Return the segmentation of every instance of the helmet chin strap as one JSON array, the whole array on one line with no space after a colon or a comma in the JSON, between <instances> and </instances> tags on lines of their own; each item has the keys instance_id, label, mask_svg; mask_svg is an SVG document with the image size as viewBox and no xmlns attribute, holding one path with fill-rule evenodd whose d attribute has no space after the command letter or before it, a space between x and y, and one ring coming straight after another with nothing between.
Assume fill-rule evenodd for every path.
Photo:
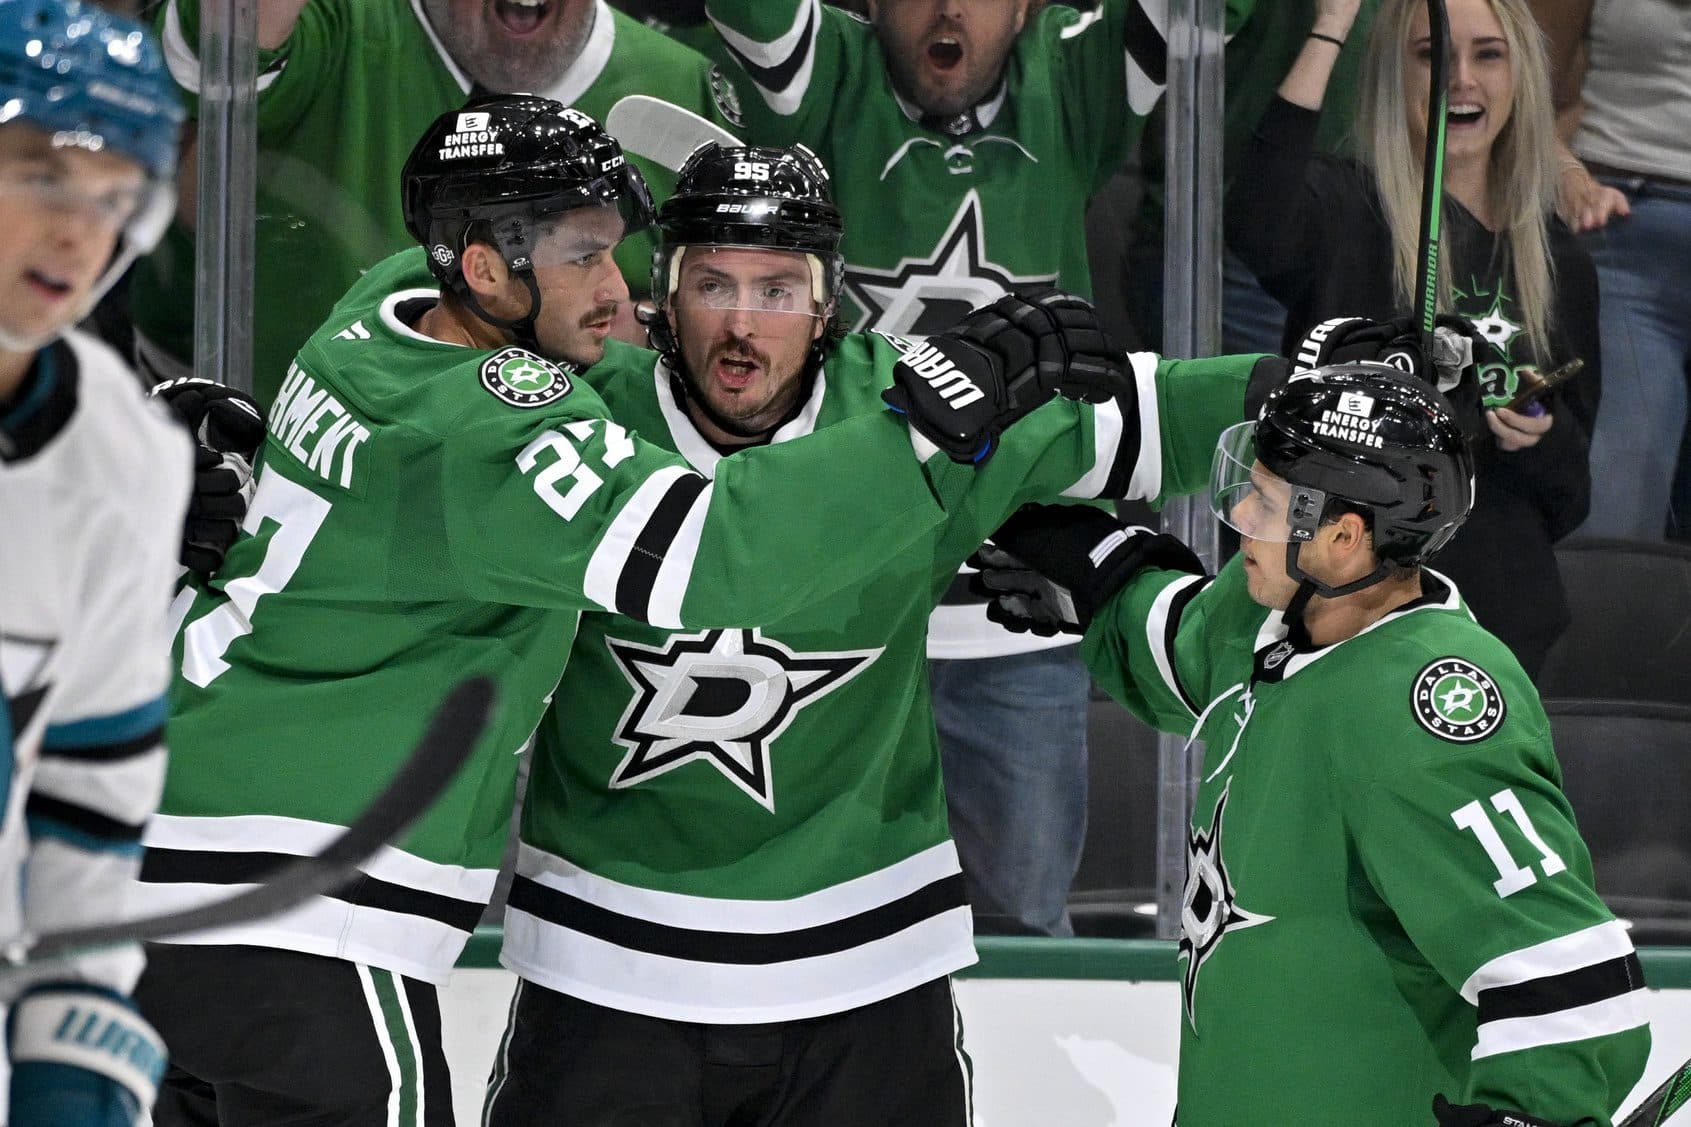
<instances>
[{"instance_id":1,"label":"helmet chin strap","mask_svg":"<svg viewBox=\"0 0 1691 1127\"><path fill-rule=\"evenodd\" d=\"M1302 569L1297 562L1302 544L1291 540L1287 545L1286 566L1288 575L1299 582L1299 587L1282 615L1282 622L1290 629L1294 624L1302 625L1302 617L1310 601L1317 594L1329 599L1344 596L1377 584L1386 578L1390 570L1389 562L1381 559L1371 572L1351 582L1334 586L1317 579Z\"/></svg>"},{"instance_id":2,"label":"helmet chin strap","mask_svg":"<svg viewBox=\"0 0 1691 1127\"><path fill-rule=\"evenodd\" d=\"M530 298L529 312L525 316L514 319L500 318L490 313L480 304L473 291L466 283L455 288L464 303L478 318L512 335L517 344L538 354L541 352L534 328L534 324L540 310L541 298L532 270L524 270L517 273L527 288Z\"/></svg>"}]
</instances>

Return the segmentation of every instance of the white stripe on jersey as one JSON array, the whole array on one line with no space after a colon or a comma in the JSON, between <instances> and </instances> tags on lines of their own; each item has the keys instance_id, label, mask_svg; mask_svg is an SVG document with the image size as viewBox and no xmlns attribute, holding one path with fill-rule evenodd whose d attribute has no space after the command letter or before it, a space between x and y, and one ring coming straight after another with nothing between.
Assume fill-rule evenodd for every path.
<instances>
[{"instance_id":1,"label":"white stripe on jersey","mask_svg":"<svg viewBox=\"0 0 1691 1127\"><path fill-rule=\"evenodd\" d=\"M797 8L793 25L775 40L765 43L754 40L719 22L712 20L727 45L754 65L763 68L777 68L786 63L799 52L803 51L803 61L787 86L781 90L773 90L753 81L773 112L788 117L799 109L813 74L816 38L814 34L807 40L803 38L807 26L819 28L824 17L820 7L820 0L807 0Z\"/></svg>"},{"instance_id":2,"label":"white stripe on jersey","mask_svg":"<svg viewBox=\"0 0 1691 1127\"><path fill-rule=\"evenodd\" d=\"M1134 353L1126 357L1133 373L1137 395L1139 423L1139 446L1138 455L1124 500L1152 500L1162 491L1162 444L1156 373L1159 359L1154 353Z\"/></svg>"},{"instance_id":3,"label":"white stripe on jersey","mask_svg":"<svg viewBox=\"0 0 1691 1127\"><path fill-rule=\"evenodd\" d=\"M181 24L178 0L170 0L166 13L165 24L161 40L166 63L172 77L184 90L197 95L201 89L201 69L196 46L189 43ZM285 58L257 76L256 91L262 93L278 78L286 63Z\"/></svg>"},{"instance_id":4,"label":"white stripe on jersey","mask_svg":"<svg viewBox=\"0 0 1691 1127\"><path fill-rule=\"evenodd\" d=\"M386 1127L399 1127L400 1102L403 1086L396 1050L389 1032L387 1019L375 990L371 969L365 965L356 965L354 969L359 980L371 1020L371 1025L390 1079L390 1091L387 1103Z\"/></svg>"},{"instance_id":5,"label":"white stripe on jersey","mask_svg":"<svg viewBox=\"0 0 1691 1127\"><path fill-rule=\"evenodd\" d=\"M292 817L269 815L245 815L218 817L199 817L159 814L150 820L142 838L147 848L205 852L258 852L308 856L320 852L330 841L344 832L346 827ZM466 901L485 903L492 895L498 871L434 863L391 846L384 846L358 868L381 881ZM167 887L149 883L146 888Z\"/></svg>"},{"instance_id":6,"label":"white stripe on jersey","mask_svg":"<svg viewBox=\"0 0 1691 1127\"><path fill-rule=\"evenodd\" d=\"M636 544L657 509L676 482L693 472L682 466L668 466L654 472L643 481L611 521L590 559L584 575L584 594L601 608L618 613L628 613L616 603L618 584Z\"/></svg>"},{"instance_id":7,"label":"white stripe on jersey","mask_svg":"<svg viewBox=\"0 0 1691 1127\"><path fill-rule=\"evenodd\" d=\"M1477 1005L1481 991L1559 975L1631 954L1635 950L1625 927L1617 921L1611 920L1560 937L1498 956L1479 967L1463 984L1460 990L1461 996L1471 1005Z\"/></svg>"},{"instance_id":8,"label":"white stripe on jersey","mask_svg":"<svg viewBox=\"0 0 1691 1127\"><path fill-rule=\"evenodd\" d=\"M973 946L970 908L959 905L884 938L826 955L769 964L724 964L653 955L553 925L523 911L507 907L501 963L530 982L604 1006L672 1020L713 1023L757 1023L792 1020L838 1012L879 1001L941 977L977 961Z\"/></svg>"},{"instance_id":9,"label":"white stripe on jersey","mask_svg":"<svg viewBox=\"0 0 1691 1127\"><path fill-rule=\"evenodd\" d=\"M1472 1059L1476 1060L1495 1055L1548 1045L1572 1042L1621 1032L1646 1025L1649 1020L1644 1005L1642 988L1581 1006L1540 1015L1491 1021L1478 1026Z\"/></svg>"},{"instance_id":10,"label":"white stripe on jersey","mask_svg":"<svg viewBox=\"0 0 1691 1127\"><path fill-rule=\"evenodd\" d=\"M1191 576L1171 583L1157 595L1148 614L1145 629L1148 646L1158 671L1169 693L1185 707L1190 714L1197 715L1175 676L1171 655L1166 648L1168 642L1167 627L1172 605L1180 593L1195 585L1208 581L1202 576Z\"/></svg>"},{"instance_id":11,"label":"white stripe on jersey","mask_svg":"<svg viewBox=\"0 0 1691 1127\"><path fill-rule=\"evenodd\" d=\"M1093 462L1087 473L1073 485L1063 491L1062 496L1080 498L1096 498L1102 494L1120 455L1124 426L1119 401L1112 399L1105 403L1094 405L1091 411L1093 422L1094 456Z\"/></svg>"},{"instance_id":12,"label":"white stripe on jersey","mask_svg":"<svg viewBox=\"0 0 1691 1127\"><path fill-rule=\"evenodd\" d=\"M706 486L694 500L666 551L649 595L646 618L652 625L671 630L683 628L682 607L689 585L714 490L713 483Z\"/></svg>"}]
</instances>

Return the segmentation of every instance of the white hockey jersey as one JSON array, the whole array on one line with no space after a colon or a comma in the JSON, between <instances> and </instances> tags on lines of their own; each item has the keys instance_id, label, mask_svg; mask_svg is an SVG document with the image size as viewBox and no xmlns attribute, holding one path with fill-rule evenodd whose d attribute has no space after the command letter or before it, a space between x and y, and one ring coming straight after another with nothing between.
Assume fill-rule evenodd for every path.
<instances>
[{"instance_id":1,"label":"white hockey jersey","mask_svg":"<svg viewBox=\"0 0 1691 1127\"><path fill-rule=\"evenodd\" d=\"M0 830L0 935L50 930L140 913L145 907L133 902L142 825L157 805L165 767L163 731L169 670L168 610L192 469L190 439L151 402L115 353L93 338L74 332L44 351L37 381L0 412L4 456L0 456L0 794L6 795ZM0 1003L18 995L26 981L79 980L129 993L142 965L140 951L131 946L0 977Z\"/></svg>"}]
</instances>

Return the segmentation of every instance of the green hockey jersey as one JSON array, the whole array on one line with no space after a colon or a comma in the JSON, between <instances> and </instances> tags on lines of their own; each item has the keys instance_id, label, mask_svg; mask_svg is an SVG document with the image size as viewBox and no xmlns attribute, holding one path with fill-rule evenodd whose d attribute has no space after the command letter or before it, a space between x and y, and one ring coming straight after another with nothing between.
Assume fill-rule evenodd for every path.
<instances>
[{"instance_id":1,"label":"green hockey jersey","mask_svg":"<svg viewBox=\"0 0 1691 1127\"><path fill-rule=\"evenodd\" d=\"M1552 1122L1604 1124L1640 1076L1649 1050L1640 968L1628 936L1594 893L1590 859L1562 790L1545 714L1533 687L1507 648L1476 624L1447 580L1424 571L1424 595L1341 643L1317 648L1290 640L1278 613L1253 602L1238 557L1213 582L1156 571L1139 575L1093 620L1082 651L1107 691L1157 727L1202 738L1207 747L1192 821L1179 955L1184 970L1178 1111L1180 1127L1233 1127L1237 1124L1430 1124L1433 1094L1525 1112Z\"/></svg>"},{"instance_id":2,"label":"green hockey jersey","mask_svg":"<svg viewBox=\"0 0 1691 1127\"><path fill-rule=\"evenodd\" d=\"M400 171L413 145L433 118L464 103L473 82L455 63L415 0L309 0L282 50L262 53L257 108L257 222L255 239L253 372L255 394L267 406L284 380L289 362L363 270L413 243L401 215ZM578 58L555 88L538 92L603 120L614 103L633 93L657 96L700 114L715 115L706 59L595 0L592 28ZM157 251L137 264L131 288L132 313L139 332L164 351L184 361L191 355L195 253L191 232L177 225ZM170 0L160 16L160 33L173 76L195 106L198 100L199 0ZM634 295L649 290L651 241L644 233L625 240L615 256ZM673 187L675 174L639 157L631 157L661 201Z\"/></svg>"},{"instance_id":3,"label":"green hockey jersey","mask_svg":"<svg viewBox=\"0 0 1691 1127\"><path fill-rule=\"evenodd\" d=\"M895 92L879 39L868 23L817 0L712 0L708 10L742 76L739 101L745 138L756 144L805 143L831 171L834 197L845 219L846 291L854 326L918 336L948 328L972 307L988 303L1010 289L1053 282L1081 295L1091 292L1082 220L1087 202L1134 150L1144 119L1164 91L1166 6L1137 0L1105 0L1092 12L1052 4L1025 27L1007 63L1005 81L985 103L951 121L930 124ZM1248 14L1252 0L1227 0L1230 30Z\"/></svg>"},{"instance_id":4,"label":"green hockey jersey","mask_svg":"<svg viewBox=\"0 0 1691 1127\"><path fill-rule=\"evenodd\" d=\"M186 594L170 725L173 753L159 815L149 824L143 878L153 905L184 906L249 881L277 858L313 853L361 811L409 753L434 707L460 678L480 672L497 680L501 704L473 757L440 800L404 836L363 865L360 880L273 919L190 937L189 942L257 944L338 957L437 982L448 973L490 895L510 825L516 758L559 679L582 611L610 610L673 630L778 621L825 601L855 577L931 538L944 516L936 493L962 494L975 472L939 457L924 471L906 426L886 410L848 421L810 439L738 456L709 478L606 418L605 404L580 375L518 348L472 350L420 335L410 324L435 298L420 247L380 263L353 289L302 351L275 400L246 531L207 591ZM650 353L612 343L604 367L650 372Z\"/></svg>"},{"instance_id":5,"label":"green hockey jersey","mask_svg":"<svg viewBox=\"0 0 1691 1127\"><path fill-rule=\"evenodd\" d=\"M737 629L676 631L598 612L583 615L568 671L540 728L505 925L502 961L526 980L617 1009L686 1021L752 1023L804 1018L862 1006L973 963L972 926L946 814L923 649L928 615L959 564L1022 501L1104 496L1154 498L1203 485L1215 436L1238 415L1254 356L1175 362L1143 354L1129 358L1137 388L1128 400L1094 406L1054 401L1014 426L942 525L857 571L835 595ZM887 338L853 334L833 349L802 410L773 436L777 447L877 416L898 353ZM718 480L748 453L723 457L702 438L676 400L662 365L641 373L616 372L597 386L615 417ZM785 525L786 535L809 539L818 528L811 520Z\"/></svg>"}]
</instances>

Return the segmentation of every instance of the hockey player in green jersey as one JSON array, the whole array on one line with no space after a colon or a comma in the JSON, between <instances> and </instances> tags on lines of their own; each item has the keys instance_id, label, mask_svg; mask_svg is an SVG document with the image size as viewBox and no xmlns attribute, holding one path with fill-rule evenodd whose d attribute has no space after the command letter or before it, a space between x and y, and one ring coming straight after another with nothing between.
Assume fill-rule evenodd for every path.
<instances>
[{"instance_id":1,"label":"hockey player in green jersey","mask_svg":"<svg viewBox=\"0 0 1691 1127\"><path fill-rule=\"evenodd\" d=\"M548 0L533 4L497 0L259 0L257 219L254 235L254 392L267 407L286 377L287 364L367 266L410 245L394 186L411 145L431 120L477 93L532 91L570 105L602 122L614 103L631 94L650 94L702 115L717 117L708 61L598 0ZM191 359L195 251L190 216L172 228L161 250L139 263L130 287L138 357L156 378L185 375ZM194 107L200 90L199 38L202 0L170 0L161 6L158 26L174 76ZM635 231L616 254L633 291L641 293L648 277L650 242ZM660 198L673 182L673 170L630 156Z\"/></svg>"},{"instance_id":2,"label":"hockey player in green jersey","mask_svg":"<svg viewBox=\"0 0 1691 1127\"><path fill-rule=\"evenodd\" d=\"M599 612L583 615L569 667L539 730L501 959L523 978L490 1088L489 1124L612 1123L616 1111L641 1107L652 1122L727 1125L756 1108L756 1122L792 1127L862 1124L944 1127L969 1122L970 1085L948 975L975 960L970 913L948 824L924 660L925 622L958 565L1021 501L1073 497L1156 497L1199 488L1216 434L1238 419L1255 356L1178 362L1130 356L1135 389L1109 404L1053 403L1019 423L944 522L921 539L860 569L838 594L737 630L680 631ZM826 173L806 149L709 147L695 153L660 212L653 335L663 354L637 372L593 380L614 416L652 440L670 445L706 476L728 472L752 448L826 434L879 412L893 340L875 333L836 337L831 324L840 283L841 220L829 198ZM809 523L789 528L799 538L817 534Z\"/></svg>"},{"instance_id":3,"label":"hockey player in green jersey","mask_svg":"<svg viewBox=\"0 0 1691 1127\"><path fill-rule=\"evenodd\" d=\"M1091 291L1083 222L1086 205L1136 147L1145 116L1162 96L1166 66L1167 0L1100 0L1086 11L1055 3L1031 16L1029 0L871 0L866 21L816 0L712 0L707 9L735 65L743 122L737 133L756 145L806 144L835 175L835 197L846 220L843 312L848 326L916 337L945 328L966 310L1008 291L1046 283L1083 295ZM980 926L1015 933L1072 935L1066 898L1079 862L1085 829L1087 677L1071 639L1020 638L992 624L959 582L936 609L928 643L951 818ZM1252 10L1252 0L1226 0L1229 32Z\"/></svg>"},{"instance_id":4,"label":"hockey player in green jersey","mask_svg":"<svg viewBox=\"0 0 1691 1127\"><path fill-rule=\"evenodd\" d=\"M1473 503L1473 456L1443 396L1382 364L1318 367L1271 392L1257 421L1228 429L1216 449L1211 494L1216 515L1240 533L1240 553L1210 582L1143 531L1045 506L1020 513L998 534L985 584L1000 593L994 616L1022 626L1084 628L1087 663L1110 693L1155 726L1204 740L1206 751L1190 834L1180 958L1184 966L1178 1117L1182 1127L1264 1124L1430 1124L1452 1127L1522 1124L1604 1126L1640 1076L1650 1045L1640 968L1626 931L1598 899L1535 690L1507 648L1476 624L1448 580L1424 565L1463 522Z\"/></svg>"},{"instance_id":5,"label":"hockey player in green jersey","mask_svg":"<svg viewBox=\"0 0 1691 1127\"><path fill-rule=\"evenodd\" d=\"M928 540L977 471L919 451L944 445L957 461L986 461L998 431L1044 402L1056 385L1109 400L1123 384L1115 359L1086 351L1040 307L1028 306L1020 328L974 344L966 332L932 342L957 362L916 369L886 355L901 417L879 409L804 442L747 454L709 477L613 422L580 369L607 356L610 316L629 296L610 254L625 229L646 224L650 199L616 143L583 113L525 94L479 99L434 121L407 161L402 201L418 248L375 265L301 351L273 404L247 529L210 585L183 606L170 733L177 752L146 840L143 893L157 907L198 903L258 878L276 857L309 854L359 813L411 745L436 702L464 675L483 672L497 680L502 705L470 762L435 807L346 886L273 919L159 943L137 999L173 1049L154 1122L165 1125L291 1121L408 1126L451 1122L436 996L490 896L510 822L516 759L560 677L582 611L612 611L674 630L773 620L804 612L885 559ZM1012 367L992 350L1013 343L1029 361Z\"/></svg>"}]
</instances>

